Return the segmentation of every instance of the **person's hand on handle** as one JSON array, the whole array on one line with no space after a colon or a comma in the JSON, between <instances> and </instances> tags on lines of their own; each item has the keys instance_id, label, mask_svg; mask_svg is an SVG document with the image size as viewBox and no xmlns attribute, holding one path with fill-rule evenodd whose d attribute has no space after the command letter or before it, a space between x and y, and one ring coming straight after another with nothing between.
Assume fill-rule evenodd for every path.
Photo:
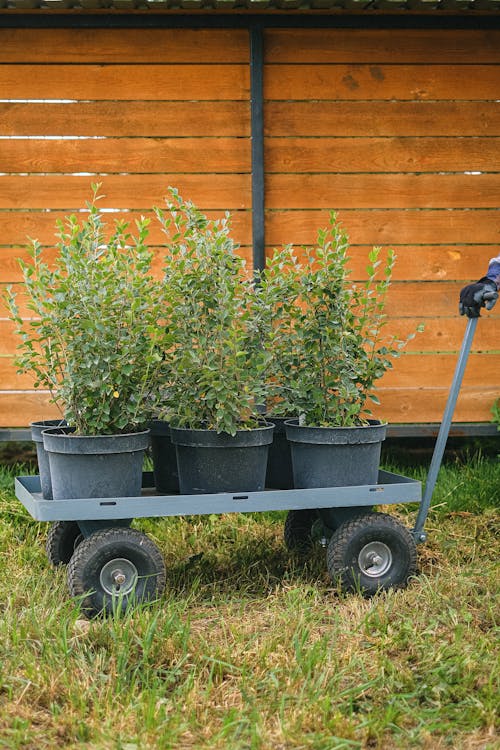
<instances>
[{"instance_id":1,"label":"person's hand on handle","mask_svg":"<svg viewBox=\"0 0 500 750\"><path fill-rule=\"evenodd\" d=\"M487 310L491 310L495 304L499 296L498 291L500 284L500 255L490 261L487 274L476 282L468 285L463 288L460 293L459 309L460 315L465 315L470 318L479 317L482 306Z\"/></svg>"}]
</instances>

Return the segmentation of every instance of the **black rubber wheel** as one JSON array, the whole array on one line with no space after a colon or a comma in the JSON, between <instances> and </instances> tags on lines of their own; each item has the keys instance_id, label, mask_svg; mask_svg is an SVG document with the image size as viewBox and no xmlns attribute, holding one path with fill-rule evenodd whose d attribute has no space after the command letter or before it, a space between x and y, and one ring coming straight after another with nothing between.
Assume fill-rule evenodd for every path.
<instances>
[{"instance_id":1,"label":"black rubber wheel","mask_svg":"<svg viewBox=\"0 0 500 750\"><path fill-rule=\"evenodd\" d=\"M81 542L71 559L68 569L68 584L71 596L82 597L82 610L88 616L126 610L129 605L151 601L158 598L164 590L166 578L166 572L162 554L154 542L141 532L131 528L118 527L96 532Z\"/></svg>"},{"instance_id":2,"label":"black rubber wheel","mask_svg":"<svg viewBox=\"0 0 500 750\"><path fill-rule=\"evenodd\" d=\"M329 574L335 583L340 583L342 590L351 592L358 591L366 596L370 596L382 590L405 587L410 576L416 573L416 544L409 530L393 517L383 513L370 512L345 522L333 534L327 547L327 566Z\"/></svg>"},{"instance_id":3,"label":"black rubber wheel","mask_svg":"<svg viewBox=\"0 0 500 750\"><path fill-rule=\"evenodd\" d=\"M68 564L75 550L84 538L76 521L57 521L51 524L47 537L46 544L46 552L49 562L55 567Z\"/></svg>"},{"instance_id":4,"label":"black rubber wheel","mask_svg":"<svg viewBox=\"0 0 500 750\"><path fill-rule=\"evenodd\" d=\"M310 550L313 544L313 538L312 533L314 524L317 522L318 518L317 512L312 509L303 509L299 510L292 510L288 512L285 522L284 529L284 539L285 545L289 551L304 553Z\"/></svg>"}]
</instances>

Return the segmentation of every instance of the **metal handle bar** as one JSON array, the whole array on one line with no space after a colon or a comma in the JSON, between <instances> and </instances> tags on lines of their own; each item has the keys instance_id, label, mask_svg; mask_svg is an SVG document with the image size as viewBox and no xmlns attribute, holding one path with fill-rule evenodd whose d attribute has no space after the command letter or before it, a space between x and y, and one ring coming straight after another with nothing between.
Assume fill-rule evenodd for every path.
<instances>
[{"instance_id":1,"label":"metal handle bar","mask_svg":"<svg viewBox=\"0 0 500 750\"><path fill-rule=\"evenodd\" d=\"M414 539L419 542L425 541L426 536L423 530L430 506L432 495L434 490L445 449L453 416L472 342L478 321L477 317L468 319L467 325L449 393L443 417L434 449L423 496L413 532Z\"/></svg>"}]
</instances>

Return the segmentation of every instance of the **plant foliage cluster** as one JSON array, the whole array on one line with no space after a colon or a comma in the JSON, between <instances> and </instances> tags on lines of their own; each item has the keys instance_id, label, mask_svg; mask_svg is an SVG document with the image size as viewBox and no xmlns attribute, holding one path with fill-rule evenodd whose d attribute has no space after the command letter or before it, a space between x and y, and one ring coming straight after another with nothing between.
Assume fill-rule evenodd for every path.
<instances>
[{"instance_id":1,"label":"plant foliage cluster","mask_svg":"<svg viewBox=\"0 0 500 750\"><path fill-rule=\"evenodd\" d=\"M43 247L34 239L30 247L31 261L21 262L31 318L23 318L13 290L9 294L9 306L22 342L17 360L21 371L34 373L36 379L35 386L49 390L68 422L81 434L107 434L133 431L146 420L159 397L157 387L164 366L159 348L163 337L161 325L163 288L151 272L153 255L146 245L149 221L142 219L137 222L135 235L126 222L117 222L110 235L96 203L98 186L94 186L93 200L83 221L73 215L58 224L57 245L58 255L52 268L43 259Z\"/></svg>"},{"instance_id":2,"label":"plant foliage cluster","mask_svg":"<svg viewBox=\"0 0 500 750\"><path fill-rule=\"evenodd\" d=\"M274 413L297 416L303 424L315 426L357 426L365 423L371 413L367 405L368 400L379 404L375 391L376 384L414 334L403 340L383 330L387 324L386 299L395 261L394 251L389 250L384 263L381 259L381 249L375 246L368 255L367 278L362 284L350 282L348 237L332 212L329 227L319 231L317 247L304 249L305 261L301 264L293 247L289 246L271 256L262 277L263 296L272 312L273 359L271 364L270 395Z\"/></svg>"},{"instance_id":3,"label":"plant foliage cluster","mask_svg":"<svg viewBox=\"0 0 500 750\"><path fill-rule=\"evenodd\" d=\"M256 426L266 400L275 413L300 418L303 423L318 426L346 426L364 424L369 414L367 399L377 402L374 386L407 342L385 334L385 304L395 256L390 250L383 264L378 247L369 254L366 282L355 284L349 280L348 238L332 212L328 229L319 231L317 247L307 250L302 264L291 246L275 251L261 274L249 275L232 239L229 214L219 221L210 221L190 202L184 201L175 189L171 189L164 209L154 208L157 220L167 236L162 280L153 273L153 252L148 248L149 221L141 217L133 231L128 223L117 221L110 232L97 206L99 186L95 184L87 212L58 223L56 263L48 265L39 241L31 241L31 261L22 265L31 318L24 318L12 289L8 301L21 341L18 363L21 371L35 373L37 387L49 389L67 420L79 434L106 434L133 431L157 415L166 418L174 425L230 433Z\"/></svg>"}]
</instances>

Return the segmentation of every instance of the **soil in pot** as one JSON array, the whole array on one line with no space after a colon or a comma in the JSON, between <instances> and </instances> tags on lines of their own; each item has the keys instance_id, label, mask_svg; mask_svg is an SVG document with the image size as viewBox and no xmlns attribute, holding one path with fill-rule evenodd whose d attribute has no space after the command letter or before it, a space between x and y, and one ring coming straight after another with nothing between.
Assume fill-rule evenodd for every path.
<instances>
[{"instance_id":1,"label":"soil in pot","mask_svg":"<svg viewBox=\"0 0 500 750\"><path fill-rule=\"evenodd\" d=\"M265 484L269 444L272 442L274 425L266 424L256 429L238 431L235 436L208 430L195 430L171 427L171 438L176 447L180 490L180 494L201 494L225 492L240 492L259 491L265 489Z\"/></svg>"}]
</instances>

